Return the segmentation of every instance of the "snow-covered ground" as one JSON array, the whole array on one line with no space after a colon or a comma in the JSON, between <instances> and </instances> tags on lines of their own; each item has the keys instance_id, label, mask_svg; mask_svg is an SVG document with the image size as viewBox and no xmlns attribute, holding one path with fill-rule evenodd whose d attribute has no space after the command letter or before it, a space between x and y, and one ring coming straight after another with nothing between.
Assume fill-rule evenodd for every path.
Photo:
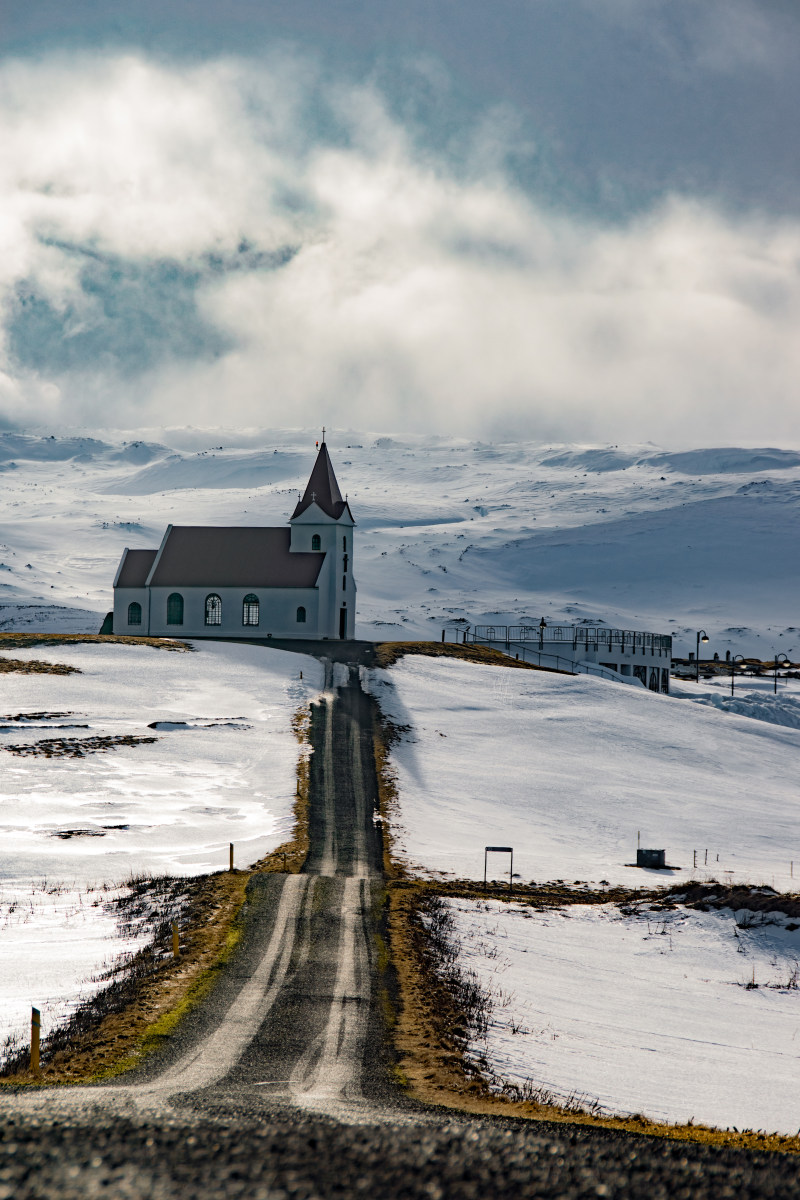
<instances>
[{"instance_id":1,"label":"snow-covered ground","mask_svg":"<svg viewBox=\"0 0 800 1200\"><path fill-rule=\"evenodd\" d=\"M705 628L712 638L707 650L762 655L800 649L796 546L800 491L800 454L794 450L706 449L677 452L646 446L570 447L531 443L478 443L456 438L396 438L336 430L327 437L342 491L347 492L357 523L354 566L359 588L358 630L366 638L434 636L457 622L515 624L523 617L559 622L602 619L614 626L675 633L677 654L695 650L695 630ZM316 431L158 430L95 434L91 437L0 434L0 627L97 628L111 601L111 585L122 548L157 546L168 522L279 524L286 520L313 464Z\"/></svg>"},{"instance_id":2,"label":"snow-covered ground","mask_svg":"<svg viewBox=\"0 0 800 1200\"><path fill-rule=\"evenodd\" d=\"M696 878L767 883L786 891L800 878L800 831L797 814L797 771L800 730L717 709L714 705L586 677L497 668L450 660L406 657L387 671L373 671L371 685L386 716L408 730L391 752L399 789L398 853L416 871L482 879L485 845L513 845L515 869L523 879L622 883L632 887ZM643 847L664 848L673 872L647 871L634 867L638 837ZM722 688L684 684L681 692L703 700L725 698ZM508 870L507 857L490 859L490 878ZM777 716L795 699L784 693L795 681L781 684ZM755 692L759 707L771 707L772 693ZM749 692L742 686L735 702L746 705Z\"/></svg>"},{"instance_id":3,"label":"snow-covered ground","mask_svg":"<svg viewBox=\"0 0 800 1200\"><path fill-rule=\"evenodd\" d=\"M280 844L291 832L299 746L291 726L292 715L316 695L324 680L317 660L260 647L202 642L190 653L169 652L145 646L65 644L13 652L13 657L64 663L79 668L81 675L4 674L0 737L0 837L3 849L0 865L0 1040L24 1026L32 1003L42 1008L44 1033L76 997L93 991L90 980L111 957L129 948L117 935L114 918L92 900L107 896L91 888L122 883L132 875L192 875L228 866L228 842L234 842L237 865L246 866ZM53 738L85 738L123 735L157 738L156 742L118 747L80 757L17 756L5 748Z\"/></svg>"},{"instance_id":4,"label":"snow-covered ground","mask_svg":"<svg viewBox=\"0 0 800 1200\"><path fill-rule=\"evenodd\" d=\"M628 916L612 906L573 905L561 911L537 912L522 905L451 900L463 967L474 972L493 1000L488 1036L470 1047L475 1058L485 1057L497 1081L551 1092L556 1102L578 1099L616 1114L642 1114L656 1120L699 1123L794 1134L800 1126L800 1095L796 1086L800 1061L800 930L797 922L772 913L765 918L727 910L703 912L681 906L675 910L654 912L647 906Z\"/></svg>"},{"instance_id":5,"label":"snow-covered ground","mask_svg":"<svg viewBox=\"0 0 800 1200\"><path fill-rule=\"evenodd\" d=\"M409 656L386 671L371 671L369 683L385 714L403 731L391 754L397 777L396 852L414 871L482 879L485 845L513 845L515 870L526 880L625 884L636 888L714 878L796 891L800 877L800 840L797 815L800 691L795 680L780 682L777 698L766 679L740 682L732 700L726 680L681 684L671 697L583 676L573 677ZM624 915L612 906L571 905L560 912L537 913L519 904L454 902L461 961L496 998L487 1042L471 1049L486 1058L491 1074L521 1088L542 1089L563 1102L575 1096L616 1113L642 1113L652 1118L795 1133L800 1125L796 1080L800 1057L800 923L790 920L738 929L732 913L685 909ZM665 848L672 872L634 868L638 834L644 847ZM508 856L490 857L489 878L503 878Z\"/></svg>"}]
</instances>

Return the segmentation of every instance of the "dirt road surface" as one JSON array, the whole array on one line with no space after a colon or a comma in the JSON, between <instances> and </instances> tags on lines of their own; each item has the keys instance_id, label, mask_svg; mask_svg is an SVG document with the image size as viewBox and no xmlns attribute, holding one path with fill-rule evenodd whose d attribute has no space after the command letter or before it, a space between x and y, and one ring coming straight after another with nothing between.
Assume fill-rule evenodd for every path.
<instances>
[{"instance_id":1,"label":"dirt road surface","mask_svg":"<svg viewBox=\"0 0 800 1200\"><path fill-rule=\"evenodd\" d=\"M0 1199L118 1197L122 1200L242 1197L254 1200L282 1200L286 1197L625 1197L635 1198L796 1197L800 1191L800 1164L795 1157L722 1150L582 1127L467 1117L417 1105L393 1084L376 964L383 895L373 742L373 702L359 684L359 666L366 652L336 647L344 661L326 661L326 694L313 711L309 857L301 875L259 875L250 888L244 938L224 977L206 1002L185 1020L165 1050L120 1084L20 1092L0 1098Z\"/></svg>"}]
</instances>

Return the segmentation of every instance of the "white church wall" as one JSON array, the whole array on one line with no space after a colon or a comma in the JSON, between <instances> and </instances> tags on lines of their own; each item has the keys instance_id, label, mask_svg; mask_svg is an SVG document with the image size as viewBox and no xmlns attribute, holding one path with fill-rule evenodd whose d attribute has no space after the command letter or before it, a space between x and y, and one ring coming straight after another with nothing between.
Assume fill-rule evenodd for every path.
<instances>
[{"instance_id":1,"label":"white church wall","mask_svg":"<svg viewBox=\"0 0 800 1200\"><path fill-rule=\"evenodd\" d=\"M145 636L149 634L148 613L148 594L146 588L114 588L114 607L113 632L117 635ZM141 622L131 624L129 618L131 604L139 604L141 611Z\"/></svg>"},{"instance_id":2,"label":"white church wall","mask_svg":"<svg viewBox=\"0 0 800 1200\"><path fill-rule=\"evenodd\" d=\"M264 638L270 635L277 638L317 638L326 635L319 632L319 594L316 588L174 588L155 587L151 589L150 633L155 636ZM173 592L183 596L183 621L181 625L167 623L168 598ZM243 610L245 595L256 595L259 603L259 625L243 625ZM221 624L206 625L206 598L211 595L219 596L221 603ZM300 607L305 609L306 619L303 623L296 618Z\"/></svg>"}]
</instances>

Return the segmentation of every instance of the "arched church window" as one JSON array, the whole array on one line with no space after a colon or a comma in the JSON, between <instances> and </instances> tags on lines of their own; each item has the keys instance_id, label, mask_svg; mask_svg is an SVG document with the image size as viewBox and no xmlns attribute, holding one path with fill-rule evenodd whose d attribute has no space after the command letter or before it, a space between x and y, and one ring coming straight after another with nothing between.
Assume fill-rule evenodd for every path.
<instances>
[{"instance_id":1,"label":"arched church window","mask_svg":"<svg viewBox=\"0 0 800 1200\"><path fill-rule=\"evenodd\" d=\"M245 626L259 626L259 598L254 594L249 594L244 597L242 624Z\"/></svg>"},{"instance_id":2,"label":"arched church window","mask_svg":"<svg viewBox=\"0 0 800 1200\"><path fill-rule=\"evenodd\" d=\"M321 538L319 534L314 534L312 537L312 551L321 551Z\"/></svg>"},{"instance_id":3,"label":"arched church window","mask_svg":"<svg viewBox=\"0 0 800 1200\"><path fill-rule=\"evenodd\" d=\"M205 622L206 626L221 626L222 622L222 605L221 598L215 594L211 594L206 597L205 606Z\"/></svg>"},{"instance_id":4,"label":"arched church window","mask_svg":"<svg viewBox=\"0 0 800 1200\"><path fill-rule=\"evenodd\" d=\"M297 609L296 617L297 623L306 623L306 608L300 605Z\"/></svg>"},{"instance_id":5,"label":"arched church window","mask_svg":"<svg viewBox=\"0 0 800 1200\"><path fill-rule=\"evenodd\" d=\"M184 601L182 595L178 593L173 593L169 595L167 602L167 625L182 625L184 618Z\"/></svg>"},{"instance_id":6,"label":"arched church window","mask_svg":"<svg viewBox=\"0 0 800 1200\"><path fill-rule=\"evenodd\" d=\"M128 609L128 625L141 625L142 621L142 608L140 603L134 601L129 604Z\"/></svg>"}]
</instances>

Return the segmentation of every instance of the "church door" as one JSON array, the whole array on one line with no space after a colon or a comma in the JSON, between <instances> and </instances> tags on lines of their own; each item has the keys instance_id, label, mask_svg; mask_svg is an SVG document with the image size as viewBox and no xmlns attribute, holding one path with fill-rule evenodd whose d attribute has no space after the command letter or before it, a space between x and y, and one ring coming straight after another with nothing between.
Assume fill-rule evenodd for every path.
<instances>
[{"instance_id":1,"label":"church door","mask_svg":"<svg viewBox=\"0 0 800 1200\"><path fill-rule=\"evenodd\" d=\"M346 639L347 610L343 606L340 610L339 634L340 639Z\"/></svg>"}]
</instances>

